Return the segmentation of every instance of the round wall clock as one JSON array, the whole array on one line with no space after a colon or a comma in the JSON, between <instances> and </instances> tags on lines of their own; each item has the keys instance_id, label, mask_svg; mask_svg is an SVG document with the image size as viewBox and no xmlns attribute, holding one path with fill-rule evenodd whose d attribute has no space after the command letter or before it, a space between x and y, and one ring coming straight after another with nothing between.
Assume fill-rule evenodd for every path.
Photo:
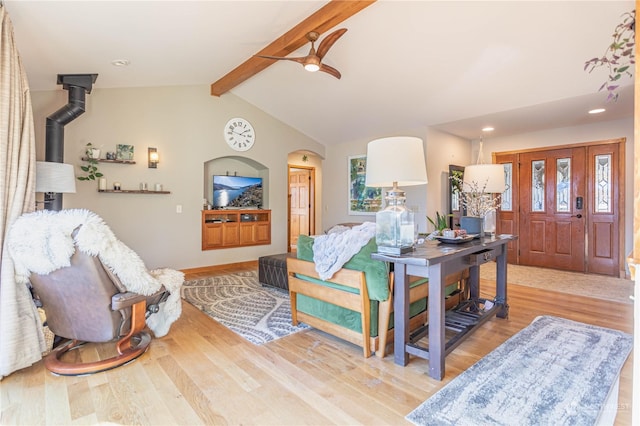
<instances>
[{"instance_id":1,"label":"round wall clock","mask_svg":"<svg viewBox=\"0 0 640 426\"><path fill-rule=\"evenodd\" d=\"M246 120L242 118L231 118L226 124L224 130L224 136L227 143L231 148L237 151L247 151L255 144L255 132L251 124Z\"/></svg>"}]
</instances>

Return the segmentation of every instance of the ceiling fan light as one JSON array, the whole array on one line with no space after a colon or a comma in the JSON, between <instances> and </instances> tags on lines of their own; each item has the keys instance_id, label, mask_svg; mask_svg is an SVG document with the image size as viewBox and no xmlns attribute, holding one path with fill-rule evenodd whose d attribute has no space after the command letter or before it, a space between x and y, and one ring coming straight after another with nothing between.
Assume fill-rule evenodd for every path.
<instances>
[{"instance_id":1,"label":"ceiling fan light","mask_svg":"<svg viewBox=\"0 0 640 426\"><path fill-rule=\"evenodd\" d=\"M319 58L310 55L305 61L304 66L305 69L310 72L315 72L319 70L320 68L320 62Z\"/></svg>"}]
</instances>

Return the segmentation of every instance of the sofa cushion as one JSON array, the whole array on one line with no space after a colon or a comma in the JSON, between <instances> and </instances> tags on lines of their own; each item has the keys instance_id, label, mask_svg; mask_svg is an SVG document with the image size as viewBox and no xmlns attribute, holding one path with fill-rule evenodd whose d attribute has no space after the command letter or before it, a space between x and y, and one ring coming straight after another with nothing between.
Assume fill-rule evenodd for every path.
<instances>
[{"instance_id":1,"label":"sofa cushion","mask_svg":"<svg viewBox=\"0 0 640 426\"><path fill-rule=\"evenodd\" d=\"M385 262L371 259L371 254L377 251L377 245L373 237L366 245L343 266L343 268L360 271L364 271L370 300L383 301L389 299L389 265ZM297 257L300 259L313 262L313 245L314 239L308 236L300 235L298 239L297 248Z\"/></svg>"},{"instance_id":2,"label":"sofa cushion","mask_svg":"<svg viewBox=\"0 0 640 426\"><path fill-rule=\"evenodd\" d=\"M315 299L298 293L297 298L297 309L310 315L324 319L334 323L339 324L361 334L362 330L361 317L359 313L346 308ZM370 324L370 337L378 336L378 320L379 302L372 302L370 305L370 316L372 320ZM410 305L410 318L426 309L426 299L422 299L415 302ZM353 288L337 285L305 276L300 278L322 285L328 285L343 290L353 292ZM389 324L391 328L393 324L393 313ZM411 283L411 286L420 285L421 282Z\"/></svg>"}]
</instances>

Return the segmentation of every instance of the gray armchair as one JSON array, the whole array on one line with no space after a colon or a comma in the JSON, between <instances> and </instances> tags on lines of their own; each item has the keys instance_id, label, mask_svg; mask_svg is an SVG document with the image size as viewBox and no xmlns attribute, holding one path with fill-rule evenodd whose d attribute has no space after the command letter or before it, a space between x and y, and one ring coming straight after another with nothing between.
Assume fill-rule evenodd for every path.
<instances>
[{"instance_id":1,"label":"gray armchair","mask_svg":"<svg viewBox=\"0 0 640 426\"><path fill-rule=\"evenodd\" d=\"M147 328L157 337L163 337L168 332L171 325L181 314L180 288L185 280L182 272L166 268L148 271L138 255L118 239L100 217L87 210L72 209L57 212L40 211L23 215L15 221L8 235L8 248L15 267L16 283L30 286L35 298L39 299L45 312L49 330L57 336L70 340L56 348L44 358L44 365L52 372L62 375L90 374L118 367L143 355L150 345L151 335ZM87 342L96 343L115 342L113 350L100 347L99 361L82 359L78 352L68 352Z\"/></svg>"},{"instance_id":2,"label":"gray armchair","mask_svg":"<svg viewBox=\"0 0 640 426\"><path fill-rule=\"evenodd\" d=\"M144 331L146 315L158 312L158 305L166 300L167 292L164 288L149 296L145 296L127 291L118 278L105 267L98 258L76 250L72 256L70 266L58 269L48 274L32 274L30 278L34 293L41 302L46 314L48 327L55 335L71 340L54 349L44 360L45 367L54 373L62 375L90 374L114 368L133 360L146 352L151 341L150 332ZM108 342L116 341L117 355L103 360L84 363L76 361L67 362L62 358L65 353L87 342Z\"/></svg>"}]
</instances>

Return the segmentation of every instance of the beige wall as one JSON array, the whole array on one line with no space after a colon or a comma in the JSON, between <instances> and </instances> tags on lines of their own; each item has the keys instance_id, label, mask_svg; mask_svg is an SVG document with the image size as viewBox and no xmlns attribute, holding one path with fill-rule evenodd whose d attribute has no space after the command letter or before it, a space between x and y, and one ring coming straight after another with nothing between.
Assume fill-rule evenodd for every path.
<instances>
[{"instance_id":1,"label":"beige wall","mask_svg":"<svg viewBox=\"0 0 640 426\"><path fill-rule=\"evenodd\" d=\"M140 182L161 183L171 195L131 194L102 194L97 192L97 182L77 182L77 193L64 195L64 208L87 208L102 216L119 238L137 252L149 268L165 266L179 269L254 260L261 255L285 252L287 233L287 153L302 149L312 151L324 157L324 146L229 93L218 98L210 96L207 85L155 88L111 89L94 89L86 98L86 112L65 126L65 162L74 164L78 174L85 143L90 142L106 151L115 151L116 144L130 144L135 146L135 165L100 164L100 169L105 175L110 186L115 180L121 182L123 189L137 189ZM239 155L250 160L248 165L233 159L227 161L223 168L232 167L240 174L261 168L268 170L265 182L269 198L264 207L272 210L272 245L205 251L201 250L201 215L202 201L209 191L205 183L210 180L210 159ZM32 93L39 161L44 159L45 118L67 103L69 92L61 90ZM256 145L244 154L229 149L223 138L223 127L231 117L243 117L253 124L256 134ZM148 169L146 159L147 147L157 147L160 157L158 169ZM178 205L182 206L182 213L175 212Z\"/></svg>"},{"instance_id":2,"label":"beige wall","mask_svg":"<svg viewBox=\"0 0 640 426\"><path fill-rule=\"evenodd\" d=\"M100 214L122 240L139 253L149 267L169 266L179 269L254 260L261 255L285 252L287 233L287 164L316 167L317 203L316 231L320 232L333 224L344 222L375 221L375 216L348 214L348 156L366 154L367 139L325 147L235 96L228 93L219 98L209 96L209 86L188 86L183 87L120 89L95 89L87 97L87 111L65 127L65 162L80 165L85 143L90 142L104 150L114 150L117 143L135 145L135 165L100 164L110 184L117 179L125 189L137 189L140 182L161 183L171 195L98 194L96 183L78 182L78 193L64 195L64 208L88 208ZM239 174L252 172L265 178L267 201L265 207L272 209L272 245L207 251L201 251L200 213L203 197L210 197L210 175L220 168L237 170ZM421 137L425 142L426 163L429 182L426 186L407 187L407 205L414 211L420 232L428 231L426 217L447 210L448 164L467 165L476 161L478 144L428 127L400 132L404 135ZM491 162L491 153L623 137L627 138L627 200L633 200L633 118L600 124L565 128L501 138L486 138L484 146L484 162ZM44 159L44 138L45 118L67 103L67 91L35 92L33 98L39 160ZM252 122L257 134L257 144L244 154L229 149L222 137L222 129L228 118L240 116ZM628 201L625 216L625 252L632 251L632 203ZM146 150L150 146L158 148L161 160L158 169L147 169ZM239 162L237 157L249 158L249 164ZM176 213L176 205L182 205L182 213ZM306 152L310 161L303 162L302 157Z\"/></svg>"},{"instance_id":3,"label":"beige wall","mask_svg":"<svg viewBox=\"0 0 640 426\"><path fill-rule=\"evenodd\" d=\"M453 164L465 165L470 163L470 141L433 129L427 128L400 132L404 136L414 136L422 138L424 142L428 180L428 184L419 186L402 188L406 193L408 207L414 212L419 232L427 232L427 215L434 216L436 211L445 212L447 208L446 192L448 165ZM348 215L348 157L366 154L368 140L361 140L327 147L327 157L324 163L325 187L323 210L324 221L323 225L325 229L337 223L350 222L375 221L375 215Z\"/></svg>"},{"instance_id":4,"label":"beige wall","mask_svg":"<svg viewBox=\"0 0 640 426\"><path fill-rule=\"evenodd\" d=\"M450 164L465 166L477 162L478 140L470 141L430 128L399 133L405 135L422 137L425 142L425 151L429 184L425 186L403 188L407 191L407 204L416 214L416 219L420 232L431 231L431 227L427 228L426 216L435 216L435 212L447 212L448 168ZM633 179L634 137L633 118L589 125L561 128L494 139L490 136L485 139L483 151L485 163L492 163L491 152L511 151L532 148L552 146L626 137L626 179L625 196L627 200L625 214L625 254L631 251L633 243ZM327 147L327 158L324 163L325 185L329 190L325 191L323 207L324 221L323 226L326 228L336 223L355 221L375 221L375 216L348 216L347 196L348 156L366 154L366 146L369 140L360 140Z\"/></svg>"}]
</instances>

